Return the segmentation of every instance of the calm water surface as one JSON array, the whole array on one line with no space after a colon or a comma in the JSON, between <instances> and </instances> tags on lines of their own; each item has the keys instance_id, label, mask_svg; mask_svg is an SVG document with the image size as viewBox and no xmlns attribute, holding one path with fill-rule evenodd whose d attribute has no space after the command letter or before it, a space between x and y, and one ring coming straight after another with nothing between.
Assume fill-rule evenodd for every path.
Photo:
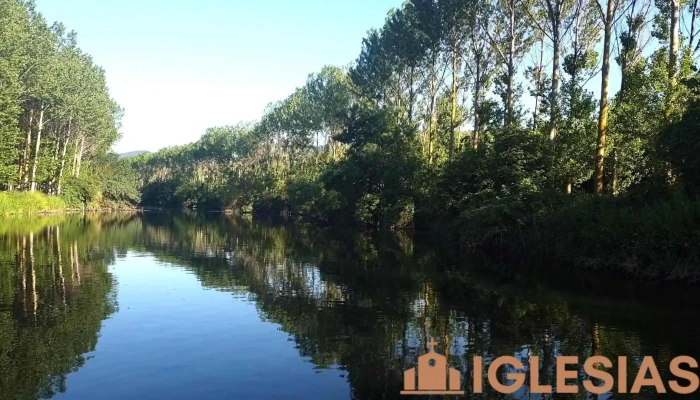
<instances>
[{"instance_id":1,"label":"calm water surface","mask_svg":"<svg viewBox=\"0 0 700 400\"><path fill-rule=\"evenodd\" d=\"M449 363L468 377L471 357L479 354L487 359L503 355L519 356L527 366L528 355L540 355L542 383L554 381L554 357L560 355L630 357L629 373L633 378L643 355L655 356L664 379L669 379L668 362L678 354L700 358L697 292L675 288L667 290L568 274L557 277L538 268L489 265L482 261L460 259L442 247L404 234L378 237L345 230L322 230L301 224L283 224L218 214L172 214L148 213L0 219L0 399L388 399L401 398L403 370L414 367L429 338L436 338L438 352L447 350ZM674 398L648 392L638 395L529 395L527 385L507 399L563 399ZM495 392L469 398L505 398Z\"/></svg>"}]
</instances>

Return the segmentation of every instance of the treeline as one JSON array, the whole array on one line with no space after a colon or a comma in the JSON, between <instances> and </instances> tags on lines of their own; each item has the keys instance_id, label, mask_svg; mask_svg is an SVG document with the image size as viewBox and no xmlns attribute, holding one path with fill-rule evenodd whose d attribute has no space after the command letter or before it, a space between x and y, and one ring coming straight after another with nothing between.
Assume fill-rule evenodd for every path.
<instances>
[{"instance_id":1,"label":"treeline","mask_svg":"<svg viewBox=\"0 0 700 400\"><path fill-rule=\"evenodd\" d=\"M119 137L119 129L122 110L109 95L103 69L94 63L91 57L78 47L76 33L68 30L62 23L49 24L37 10L32 0L0 0L0 189L10 191L39 191L53 195L62 195L75 204L101 200L104 195L114 201L133 200L138 194L133 184L123 181L124 185L111 185L104 180L115 176L113 169L118 168L116 155L108 154L111 146Z\"/></svg>"},{"instance_id":2,"label":"treeline","mask_svg":"<svg viewBox=\"0 0 700 400\"><path fill-rule=\"evenodd\" d=\"M388 228L435 227L452 229L467 246L529 249L569 259L574 248L578 263L598 266L624 263L634 266L663 265L663 269L644 269L644 274L688 276L687 266L700 260L697 244L700 204L695 199L699 180L697 120L699 108L695 63L700 45L697 2L626 0L411 0L389 14L382 29L369 31L356 62L348 70L330 67L309 76L307 83L287 98L268 107L261 120L253 124L210 129L198 142L133 159L139 173L144 205L232 208L297 213ZM610 79L619 75L622 87L613 96ZM587 89L596 81L597 94Z\"/></svg>"}]
</instances>

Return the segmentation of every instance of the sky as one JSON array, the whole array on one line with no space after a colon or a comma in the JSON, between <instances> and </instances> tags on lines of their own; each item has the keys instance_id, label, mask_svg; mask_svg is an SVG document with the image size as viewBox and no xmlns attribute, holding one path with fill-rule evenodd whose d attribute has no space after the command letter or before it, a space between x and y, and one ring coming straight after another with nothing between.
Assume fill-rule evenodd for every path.
<instances>
[{"instance_id":1,"label":"sky","mask_svg":"<svg viewBox=\"0 0 700 400\"><path fill-rule=\"evenodd\" d=\"M36 0L37 8L49 22L60 21L69 29L78 32L78 45L105 69L111 95L125 110L121 131L123 136L112 148L117 153L139 150L156 151L161 148L195 142L209 127L227 125L260 119L267 104L283 99L303 84L310 73L317 72L325 65L347 66L359 55L362 39L370 28L381 28L389 9L400 6L402 0L124 0Z\"/></svg>"}]
</instances>

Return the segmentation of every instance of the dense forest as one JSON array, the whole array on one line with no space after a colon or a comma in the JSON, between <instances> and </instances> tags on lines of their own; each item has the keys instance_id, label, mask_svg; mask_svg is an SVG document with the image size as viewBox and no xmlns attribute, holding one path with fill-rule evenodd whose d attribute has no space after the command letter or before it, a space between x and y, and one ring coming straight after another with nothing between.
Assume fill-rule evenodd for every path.
<instances>
[{"instance_id":1,"label":"dense forest","mask_svg":"<svg viewBox=\"0 0 700 400\"><path fill-rule=\"evenodd\" d=\"M76 34L60 23L48 24L31 0L0 0L0 189L8 191L40 192L60 196L70 204L84 205L88 203L118 203L138 201L138 195L128 163L118 161L116 155L110 153L111 146L118 140L122 110L109 95L103 69L78 47Z\"/></svg>"},{"instance_id":2,"label":"dense forest","mask_svg":"<svg viewBox=\"0 0 700 400\"><path fill-rule=\"evenodd\" d=\"M325 67L287 98L269 106L259 121L209 129L199 141L130 159L139 176L143 204L153 206L248 209L257 212L280 212L391 229L430 228L456 233L464 246L505 249L547 255L589 267L613 267L647 276L694 277L700 256L700 203L696 198L700 179L698 121L700 106L696 61L700 45L697 1L595 0L412 0L389 12L383 27L368 32L356 61L349 68ZM619 89L611 86L611 77L620 83Z\"/></svg>"}]
</instances>

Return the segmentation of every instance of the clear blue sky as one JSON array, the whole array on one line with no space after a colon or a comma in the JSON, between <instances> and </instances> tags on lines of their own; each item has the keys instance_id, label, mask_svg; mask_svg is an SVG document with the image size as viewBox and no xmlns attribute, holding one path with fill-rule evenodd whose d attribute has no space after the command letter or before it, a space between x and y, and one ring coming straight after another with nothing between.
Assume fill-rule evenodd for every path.
<instances>
[{"instance_id":1,"label":"clear blue sky","mask_svg":"<svg viewBox=\"0 0 700 400\"><path fill-rule=\"evenodd\" d=\"M50 22L61 21L71 30L77 31L80 48L92 55L97 64L105 67L111 94L125 110L122 129L123 139L113 147L116 152L143 150L154 151L167 146L183 144L197 140L208 127L258 119L267 104L284 98L304 83L308 74L319 70L324 65L348 65L358 56L366 30L381 27L389 9L400 6L402 0L149 0L36 0L37 8Z\"/></svg>"}]
</instances>

